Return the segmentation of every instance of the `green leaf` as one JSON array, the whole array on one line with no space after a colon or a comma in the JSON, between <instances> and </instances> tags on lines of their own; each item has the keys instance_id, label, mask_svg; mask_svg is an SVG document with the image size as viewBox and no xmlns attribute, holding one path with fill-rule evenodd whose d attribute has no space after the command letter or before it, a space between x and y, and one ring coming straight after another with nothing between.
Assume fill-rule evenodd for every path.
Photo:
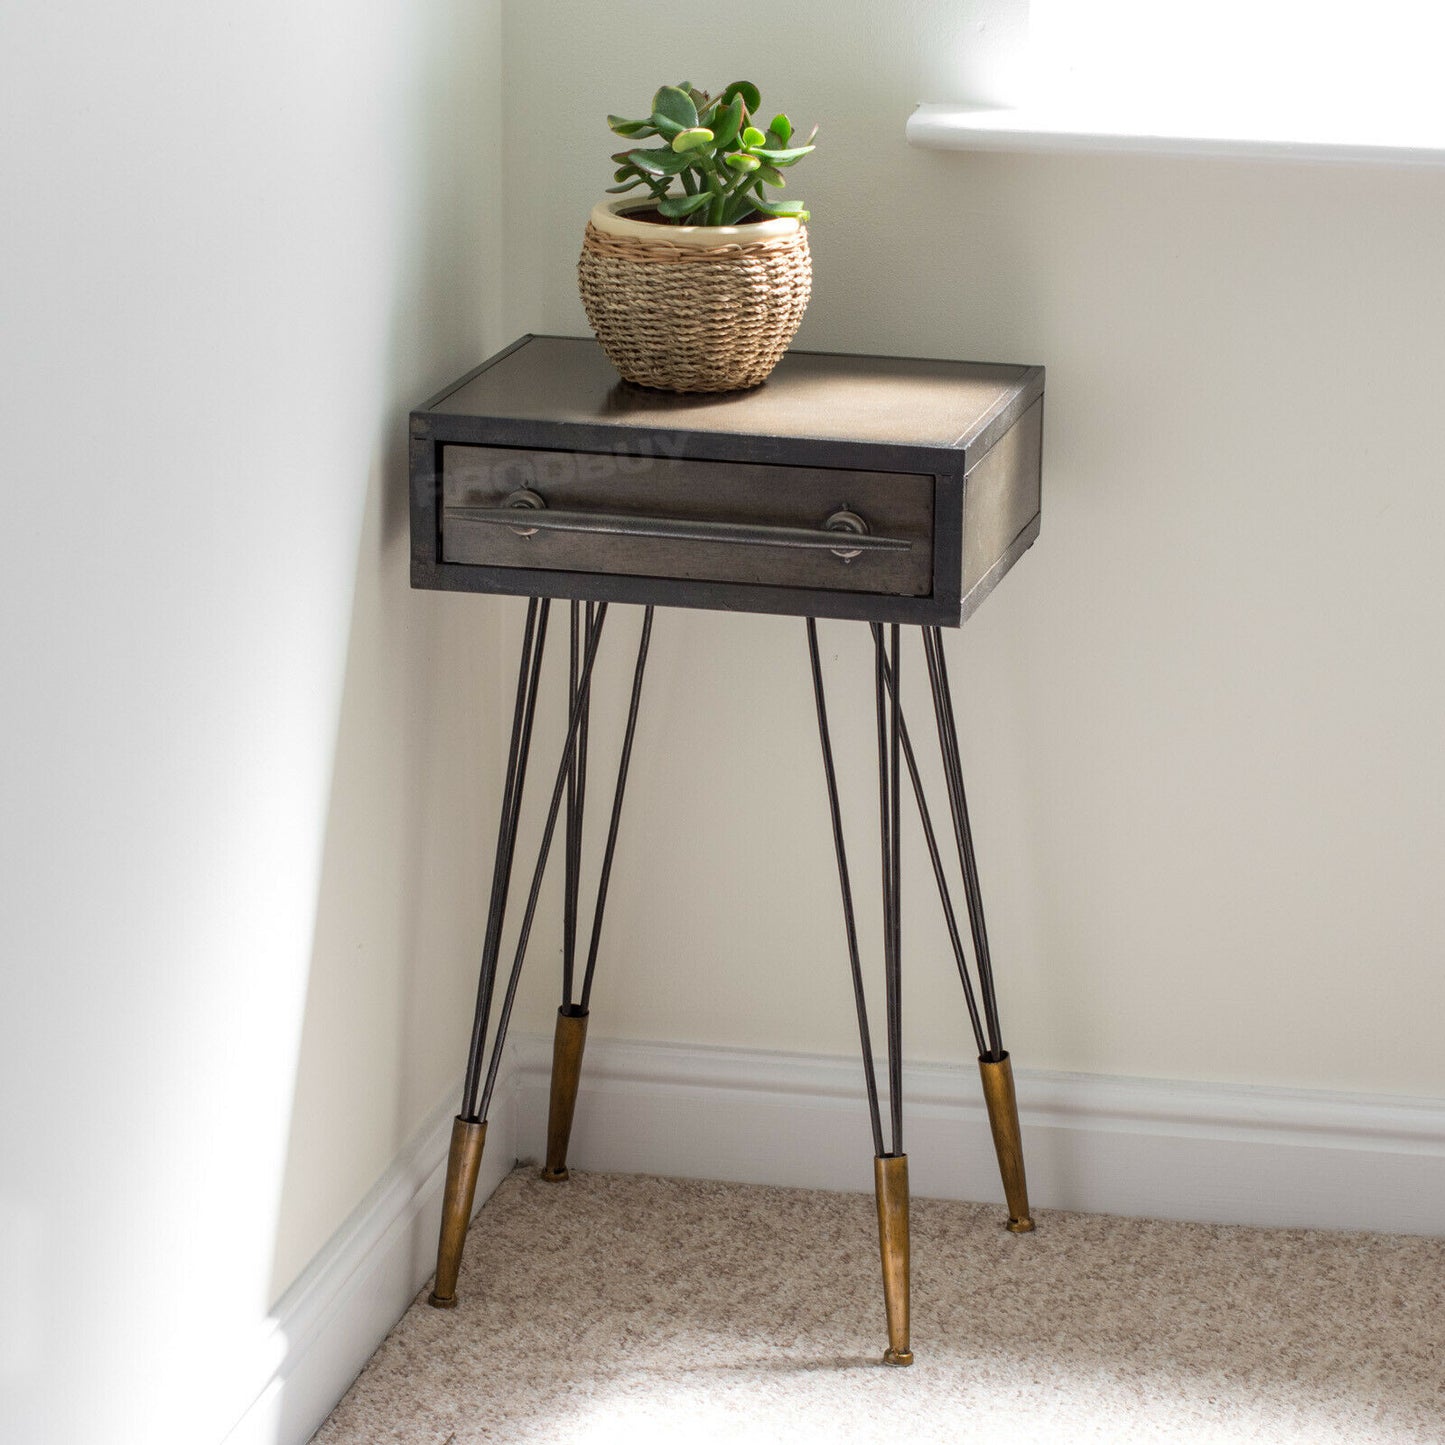
<instances>
[{"instance_id":1,"label":"green leaf","mask_svg":"<svg viewBox=\"0 0 1445 1445\"><path fill-rule=\"evenodd\" d=\"M786 166L795 164L803 156L811 152L816 147L810 145L789 149L778 149L750 147L759 156L777 166Z\"/></svg>"},{"instance_id":2,"label":"green leaf","mask_svg":"<svg viewBox=\"0 0 1445 1445\"><path fill-rule=\"evenodd\" d=\"M728 166L737 171L744 172L758 171L762 163L753 156L742 152L728 154L725 159Z\"/></svg>"},{"instance_id":3,"label":"green leaf","mask_svg":"<svg viewBox=\"0 0 1445 1445\"><path fill-rule=\"evenodd\" d=\"M631 120L615 115L608 115L607 120L610 129L616 133L629 138L649 135L655 133L649 120Z\"/></svg>"},{"instance_id":4,"label":"green leaf","mask_svg":"<svg viewBox=\"0 0 1445 1445\"><path fill-rule=\"evenodd\" d=\"M664 215L675 218L690 215L708 204L712 198L710 193L705 191L694 195L674 195L663 198L658 205L658 210Z\"/></svg>"},{"instance_id":5,"label":"green leaf","mask_svg":"<svg viewBox=\"0 0 1445 1445\"><path fill-rule=\"evenodd\" d=\"M742 124L743 104L741 97L735 97L725 107L719 110L712 127L714 133L716 146L720 150L730 147L734 144Z\"/></svg>"},{"instance_id":6,"label":"green leaf","mask_svg":"<svg viewBox=\"0 0 1445 1445\"><path fill-rule=\"evenodd\" d=\"M640 176L634 175L625 183L605 188L607 194L618 194L628 192L643 184L645 180Z\"/></svg>"},{"instance_id":7,"label":"green leaf","mask_svg":"<svg viewBox=\"0 0 1445 1445\"><path fill-rule=\"evenodd\" d=\"M736 96L741 96L749 114L755 112L760 103L760 92L755 84L745 81L738 81L730 84L723 93L723 99L725 103L730 103Z\"/></svg>"},{"instance_id":8,"label":"green leaf","mask_svg":"<svg viewBox=\"0 0 1445 1445\"><path fill-rule=\"evenodd\" d=\"M778 169L763 162L758 170L757 179L770 186L780 189L786 185L785 179Z\"/></svg>"},{"instance_id":9,"label":"green leaf","mask_svg":"<svg viewBox=\"0 0 1445 1445\"><path fill-rule=\"evenodd\" d=\"M789 118L785 113L780 113L771 120L768 130L779 137L783 146L787 145L793 134L793 128Z\"/></svg>"},{"instance_id":10,"label":"green leaf","mask_svg":"<svg viewBox=\"0 0 1445 1445\"><path fill-rule=\"evenodd\" d=\"M625 158L627 163L635 167L642 173L655 176L673 176L685 169L690 163L690 158L676 153L670 149L639 149L627 153Z\"/></svg>"},{"instance_id":11,"label":"green leaf","mask_svg":"<svg viewBox=\"0 0 1445 1445\"><path fill-rule=\"evenodd\" d=\"M795 218L806 222L811 216L800 201L774 202L760 198L754 203L755 209L767 215L778 218Z\"/></svg>"},{"instance_id":12,"label":"green leaf","mask_svg":"<svg viewBox=\"0 0 1445 1445\"><path fill-rule=\"evenodd\" d=\"M767 137L763 132L752 126L748 126L743 130L741 140L744 147L751 150L755 150L767 146Z\"/></svg>"},{"instance_id":13,"label":"green leaf","mask_svg":"<svg viewBox=\"0 0 1445 1445\"><path fill-rule=\"evenodd\" d=\"M674 152L682 154L697 151L713 143L714 135L712 131L704 127L695 127L682 131L672 139L672 148Z\"/></svg>"},{"instance_id":14,"label":"green leaf","mask_svg":"<svg viewBox=\"0 0 1445 1445\"><path fill-rule=\"evenodd\" d=\"M653 105L654 125L658 116L672 122L680 131L696 127L698 122L696 106L687 91L678 87L664 86L656 92Z\"/></svg>"},{"instance_id":15,"label":"green leaf","mask_svg":"<svg viewBox=\"0 0 1445 1445\"><path fill-rule=\"evenodd\" d=\"M724 208L722 224L727 225L738 224L751 213L756 210L755 202L746 188L736 192L729 197Z\"/></svg>"}]
</instances>

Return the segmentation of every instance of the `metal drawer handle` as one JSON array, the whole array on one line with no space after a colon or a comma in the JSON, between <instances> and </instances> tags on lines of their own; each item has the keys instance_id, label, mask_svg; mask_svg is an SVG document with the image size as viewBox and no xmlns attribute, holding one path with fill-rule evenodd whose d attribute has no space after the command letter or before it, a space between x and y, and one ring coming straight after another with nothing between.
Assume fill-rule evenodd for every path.
<instances>
[{"instance_id":1,"label":"metal drawer handle","mask_svg":"<svg viewBox=\"0 0 1445 1445\"><path fill-rule=\"evenodd\" d=\"M536 493L512 493L504 507L448 507L444 513L444 522L472 522L505 526L518 535L530 537L539 533L567 533L636 538L723 543L735 545L830 551L846 562L865 552L909 552L914 544L908 540L867 535L865 522L849 511L834 513L821 529L550 510L539 496L536 501L512 500ZM846 548L839 547L839 531L854 532L852 524L836 524L843 517L853 518L865 531L849 536ZM523 528L517 527L516 509L536 509L540 513Z\"/></svg>"}]
</instances>

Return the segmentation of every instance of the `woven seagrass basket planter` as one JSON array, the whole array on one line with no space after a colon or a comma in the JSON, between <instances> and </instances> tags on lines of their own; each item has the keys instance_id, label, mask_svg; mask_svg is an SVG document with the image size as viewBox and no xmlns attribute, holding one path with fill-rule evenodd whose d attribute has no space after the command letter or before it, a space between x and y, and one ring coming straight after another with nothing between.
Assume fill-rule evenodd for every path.
<instances>
[{"instance_id":1,"label":"woven seagrass basket planter","mask_svg":"<svg viewBox=\"0 0 1445 1445\"><path fill-rule=\"evenodd\" d=\"M811 262L805 226L795 220L781 219L729 227L670 226L633 220L619 213L623 202L611 201L595 207L587 227L578 268L580 293L590 324L609 359L626 380L644 386L679 392L723 392L757 386L773 371L798 328L811 292Z\"/></svg>"}]
</instances>

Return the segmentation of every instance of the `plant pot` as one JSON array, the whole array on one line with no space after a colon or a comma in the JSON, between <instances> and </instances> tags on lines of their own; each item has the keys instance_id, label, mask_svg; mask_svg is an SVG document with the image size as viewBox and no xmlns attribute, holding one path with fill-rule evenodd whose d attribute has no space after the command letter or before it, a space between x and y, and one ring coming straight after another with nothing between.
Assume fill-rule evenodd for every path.
<instances>
[{"instance_id":1,"label":"plant pot","mask_svg":"<svg viewBox=\"0 0 1445 1445\"><path fill-rule=\"evenodd\" d=\"M811 291L811 262L805 225L790 217L733 226L676 226L630 219L624 212L644 207L635 197L599 202L589 218L578 268L581 297L591 326L609 359L627 381L679 393L736 391L760 384L779 362L801 321Z\"/></svg>"}]
</instances>

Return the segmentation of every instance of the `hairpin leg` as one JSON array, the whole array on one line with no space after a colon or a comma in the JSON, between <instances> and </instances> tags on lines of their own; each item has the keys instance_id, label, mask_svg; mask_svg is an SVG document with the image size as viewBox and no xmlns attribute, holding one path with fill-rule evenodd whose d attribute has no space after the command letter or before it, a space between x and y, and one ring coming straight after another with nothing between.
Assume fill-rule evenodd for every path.
<instances>
[{"instance_id":1,"label":"hairpin leg","mask_svg":"<svg viewBox=\"0 0 1445 1445\"><path fill-rule=\"evenodd\" d=\"M564 1182L569 1176L566 1159L576 1104L601 932L638 716L653 619L653 607L644 610L628 714L593 913L591 934L578 1001L573 1003L587 758L586 747L587 708L584 702L581 738L568 784L567 863L564 885L563 997L555 1026L546 1158L540 1177L550 1182ZM591 603L583 614L573 603L572 690L575 699L579 650L585 654L597 622Z\"/></svg>"},{"instance_id":2,"label":"hairpin leg","mask_svg":"<svg viewBox=\"0 0 1445 1445\"><path fill-rule=\"evenodd\" d=\"M960 860L982 1005L981 1012L969 971L938 843L909 734L900 713L899 733L978 1051L986 1101L1009 1212L1006 1228L1015 1233L1027 1233L1035 1228L1028 1205L1020 1131L1009 1056L1003 1045L971 832L963 787L956 732L941 639L938 628L924 628L923 636L951 813ZM899 701L896 668L883 663L883 682L896 706ZM877 652L882 657L882 630L876 623L873 627Z\"/></svg>"},{"instance_id":3,"label":"hairpin leg","mask_svg":"<svg viewBox=\"0 0 1445 1445\"><path fill-rule=\"evenodd\" d=\"M891 659L880 630L875 629L875 706L878 736L880 827L888 1096L892 1148L885 1151L883 1123L866 1006L849 869L847 861L815 619L807 619L807 630L822 755L839 876L846 940L860 1034L868 1107L874 1145L874 1173L888 1340L883 1362L901 1367L913 1363L909 1331L909 1296L910 1282L907 1157L902 1148L901 1039L900 760L905 734L897 697L888 697L885 676L896 676L899 656L899 628L891 628Z\"/></svg>"},{"instance_id":4,"label":"hairpin leg","mask_svg":"<svg viewBox=\"0 0 1445 1445\"><path fill-rule=\"evenodd\" d=\"M987 1035L976 1029L983 1089L1008 1210L1007 1229L1015 1233L1031 1232L1035 1227L1029 1206L1021 1136L1010 1054L1003 1047L992 967L964 785L947 667L939 628L923 628L923 639L950 808L962 874Z\"/></svg>"},{"instance_id":5,"label":"hairpin leg","mask_svg":"<svg viewBox=\"0 0 1445 1445\"><path fill-rule=\"evenodd\" d=\"M605 604L599 605L570 708L569 722L514 956L489 1051L487 1035L497 976L501 939L525 781L550 603L533 599L528 605L487 925L461 1109L454 1124L438 1249L436 1282L428 1300L439 1308L456 1304L455 1291L485 1137L486 1121L557 821L590 691L591 678L607 609Z\"/></svg>"}]
</instances>

